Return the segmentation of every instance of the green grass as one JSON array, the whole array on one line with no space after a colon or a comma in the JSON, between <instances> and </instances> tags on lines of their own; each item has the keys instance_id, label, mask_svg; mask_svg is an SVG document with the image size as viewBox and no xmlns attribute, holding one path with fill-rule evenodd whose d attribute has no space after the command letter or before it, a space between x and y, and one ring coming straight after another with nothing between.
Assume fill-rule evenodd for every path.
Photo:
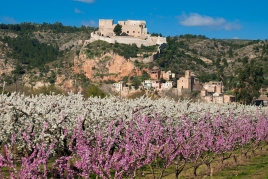
<instances>
[{"instance_id":1,"label":"green grass","mask_svg":"<svg viewBox=\"0 0 268 179\"><path fill-rule=\"evenodd\" d=\"M219 172L217 176L216 176L212 178L219 179L225 178L232 179L244 178L247 179L268 179L268 154L264 154L266 155L262 155L255 157L252 158L240 165L232 167L228 167Z\"/></svg>"},{"instance_id":2,"label":"green grass","mask_svg":"<svg viewBox=\"0 0 268 179\"><path fill-rule=\"evenodd\" d=\"M216 161L212 163L212 167L214 170L213 175L212 177L208 176L207 175L207 169L205 165L201 165L198 169L196 178L193 174L193 169L190 164L185 167L186 171L185 169L179 176L180 179L199 178L227 179L268 179L268 151L264 151L264 154L260 154L258 150L258 154L250 154L248 159L243 156L240 156L240 157L237 164L235 164L233 158L231 158L225 161L223 165L219 163L221 162ZM176 174L171 172L173 167L169 167L165 173L165 177L162 178L167 179L174 179ZM170 176L166 174L171 173Z\"/></svg>"}]
</instances>

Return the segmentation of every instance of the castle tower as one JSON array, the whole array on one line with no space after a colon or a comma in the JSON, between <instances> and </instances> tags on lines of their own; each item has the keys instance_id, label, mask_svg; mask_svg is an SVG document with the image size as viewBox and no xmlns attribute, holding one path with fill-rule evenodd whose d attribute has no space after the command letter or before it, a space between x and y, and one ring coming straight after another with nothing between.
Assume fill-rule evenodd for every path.
<instances>
[{"instance_id":1,"label":"castle tower","mask_svg":"<svg viewBox=\"0 0 268 179\"><path fill-rule=\"evenodd\" d=\"M99 21L99 32L100 34L98 35L106 37L107 36L113 36L113 32L114 34L113 30L115 26L114 21L110 19L111 20L101 19Z\"/></svg>"}]
</instances>

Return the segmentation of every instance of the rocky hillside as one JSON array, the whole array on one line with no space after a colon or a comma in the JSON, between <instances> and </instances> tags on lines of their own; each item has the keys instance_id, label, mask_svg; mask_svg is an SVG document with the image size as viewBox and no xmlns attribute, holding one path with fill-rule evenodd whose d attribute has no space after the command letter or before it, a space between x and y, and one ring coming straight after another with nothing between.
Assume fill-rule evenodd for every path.
<instances>
[{"instance_id":1,"label":"rocky hillside","mask_svg":"<svg viewBox=\"0 0 268 179\"><path fill-rule=\"evenodd\" d=\"M142 76L142 71L146 71L148 70L146 62L150 61L152 62L154 57L158 52L158 46L153 46L147 47L143 46L139 48L134 44L130 45L122 44L110 44L106 42L102 41L96 41L91 43L84 46L77 55L74 60L74 71L81 74L82 73L91 80L95 82L120 81L125 77L138 76Z\"/></svg>"},{"instance_id":2,"label":"rocky hillside","mask_svg":"<svg viewBox=\"0 0 268 179\"><path fill-rule=\"evenodd\" d=\"M235 70L244 66L244 65L257 62L258 63L266 64L268 57L268 45L267 41L237 40L229 40L213 39L209 39L203 36L187 35L183 35L185 36L173 37L168 39L169 46L167 48L160 56L156 61L156 65L157 64L165 69L169 69L172 68L176 73L183 74L184 69L189 69L193 71L198 75L200 75L203 73L210 74L221 73L226 76L234 75ZM268 73L267 69L264 69L265 73Z\"/></svg>"},{"instance_id":3,"label":"rocky hillside","mask_svg":"<svg viewBox=\"0 0 268 179\"><path fill-rule=\"evenodd\" d=\"M0 84L2 85L5 80L7 90L9 86L13 86L16 84L16 90L23 92L32 91L35 89L42 87L47 87L52 85L60 87L62 91L78 91L89 84L89 80L85 76L74 73L73 68L73 60L76 53L79 52L83 45L84 41L90 38L90 33L96 28L84 27L78 28L74 27L64 26L60 24L40 24L22 23L24 24L10 25L0 24ZM14 86L11 91L15 90Z\"/></svg>"},{"instance_id":4,"label":"rocky hillside","mask_svg":"<svg viewBox=\"0 0 268 179\"><path fill-rule=\"evenodd\" d=\"M237 76L236 72L245 65L258 64L262 65L265 78L268 78L268 44L267 40L262 41L258 40L242 40L210 39L200 35L187 35L171 37L167 37L167 45L159 54L155 55L158 50L158 46L145 47L143 46L139 48L135 45L114 44L98 41L91 43L87 41L90 37L90 32L97 29L86 27L74 27L64 26L60 23L50 24L37 24L26 23L15 25L8 25L0 24L0 81L1 85L5 81L7 85L15 84L34 89L44 86L54 85L65 91L80 91L93 83L110 83L116 81L124 80L139 83L143 80L148 78L148 73L153 66L158 66L163 70L170 70L178 75L177 78L183 75L185 70L191 70L199 77L201 81L216 80L224 80L227 78Z\"/></svg>"}]
</instances>

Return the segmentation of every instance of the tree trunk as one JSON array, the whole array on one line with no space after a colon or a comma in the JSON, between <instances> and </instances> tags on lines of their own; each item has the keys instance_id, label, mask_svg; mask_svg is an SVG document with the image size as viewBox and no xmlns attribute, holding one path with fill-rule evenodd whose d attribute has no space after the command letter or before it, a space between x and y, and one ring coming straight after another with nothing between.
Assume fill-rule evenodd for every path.
<instances>
[{"instance_id":1,"label":"tree trunk","mask_svg":"<svg viewBox=\"0 0 268 179\"><path fill-rule=\"evenodd\" d=\"M235 162L236 164L237 162L237 157L238 156L234 155L233 158Z\"/></svg>"},{"instance_id":2,"label":"tree trunk","mask_svg":"<svg viewBox=\"0 0 268 179\"><path fill-rule=\"evenodd\" d=\"M194 176L197 176L197 172L198 166L194 166Z\"/></svg>"},{"instance_id":3,"label":"tree trunk","mask_svg":"<svg viewBox=\"0 0 268 179\"><path fill-rule=\"evenodd\" d=\"M206 166L207 166L208 176L211 176L212 178L213 172L213 168L211 167L211 163L209 162L205 162Z\"/></svg>"}]
</instances>

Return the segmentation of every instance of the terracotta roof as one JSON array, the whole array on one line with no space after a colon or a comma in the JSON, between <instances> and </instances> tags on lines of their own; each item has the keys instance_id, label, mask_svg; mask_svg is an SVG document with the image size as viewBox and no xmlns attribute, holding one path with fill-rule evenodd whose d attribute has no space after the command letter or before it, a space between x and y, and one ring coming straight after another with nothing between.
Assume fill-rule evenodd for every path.
<instances>
[{"instance_id":1,"label":"terracotta roof","mask_svg":"<svg viewBox=\"0 0 268 179\"><path fill-rule=\"evenodd\" d=\"M260 95L260 97L256 100L261 100L268 101L268 97L265 95Z\"/></svg>"}]
</instances>

